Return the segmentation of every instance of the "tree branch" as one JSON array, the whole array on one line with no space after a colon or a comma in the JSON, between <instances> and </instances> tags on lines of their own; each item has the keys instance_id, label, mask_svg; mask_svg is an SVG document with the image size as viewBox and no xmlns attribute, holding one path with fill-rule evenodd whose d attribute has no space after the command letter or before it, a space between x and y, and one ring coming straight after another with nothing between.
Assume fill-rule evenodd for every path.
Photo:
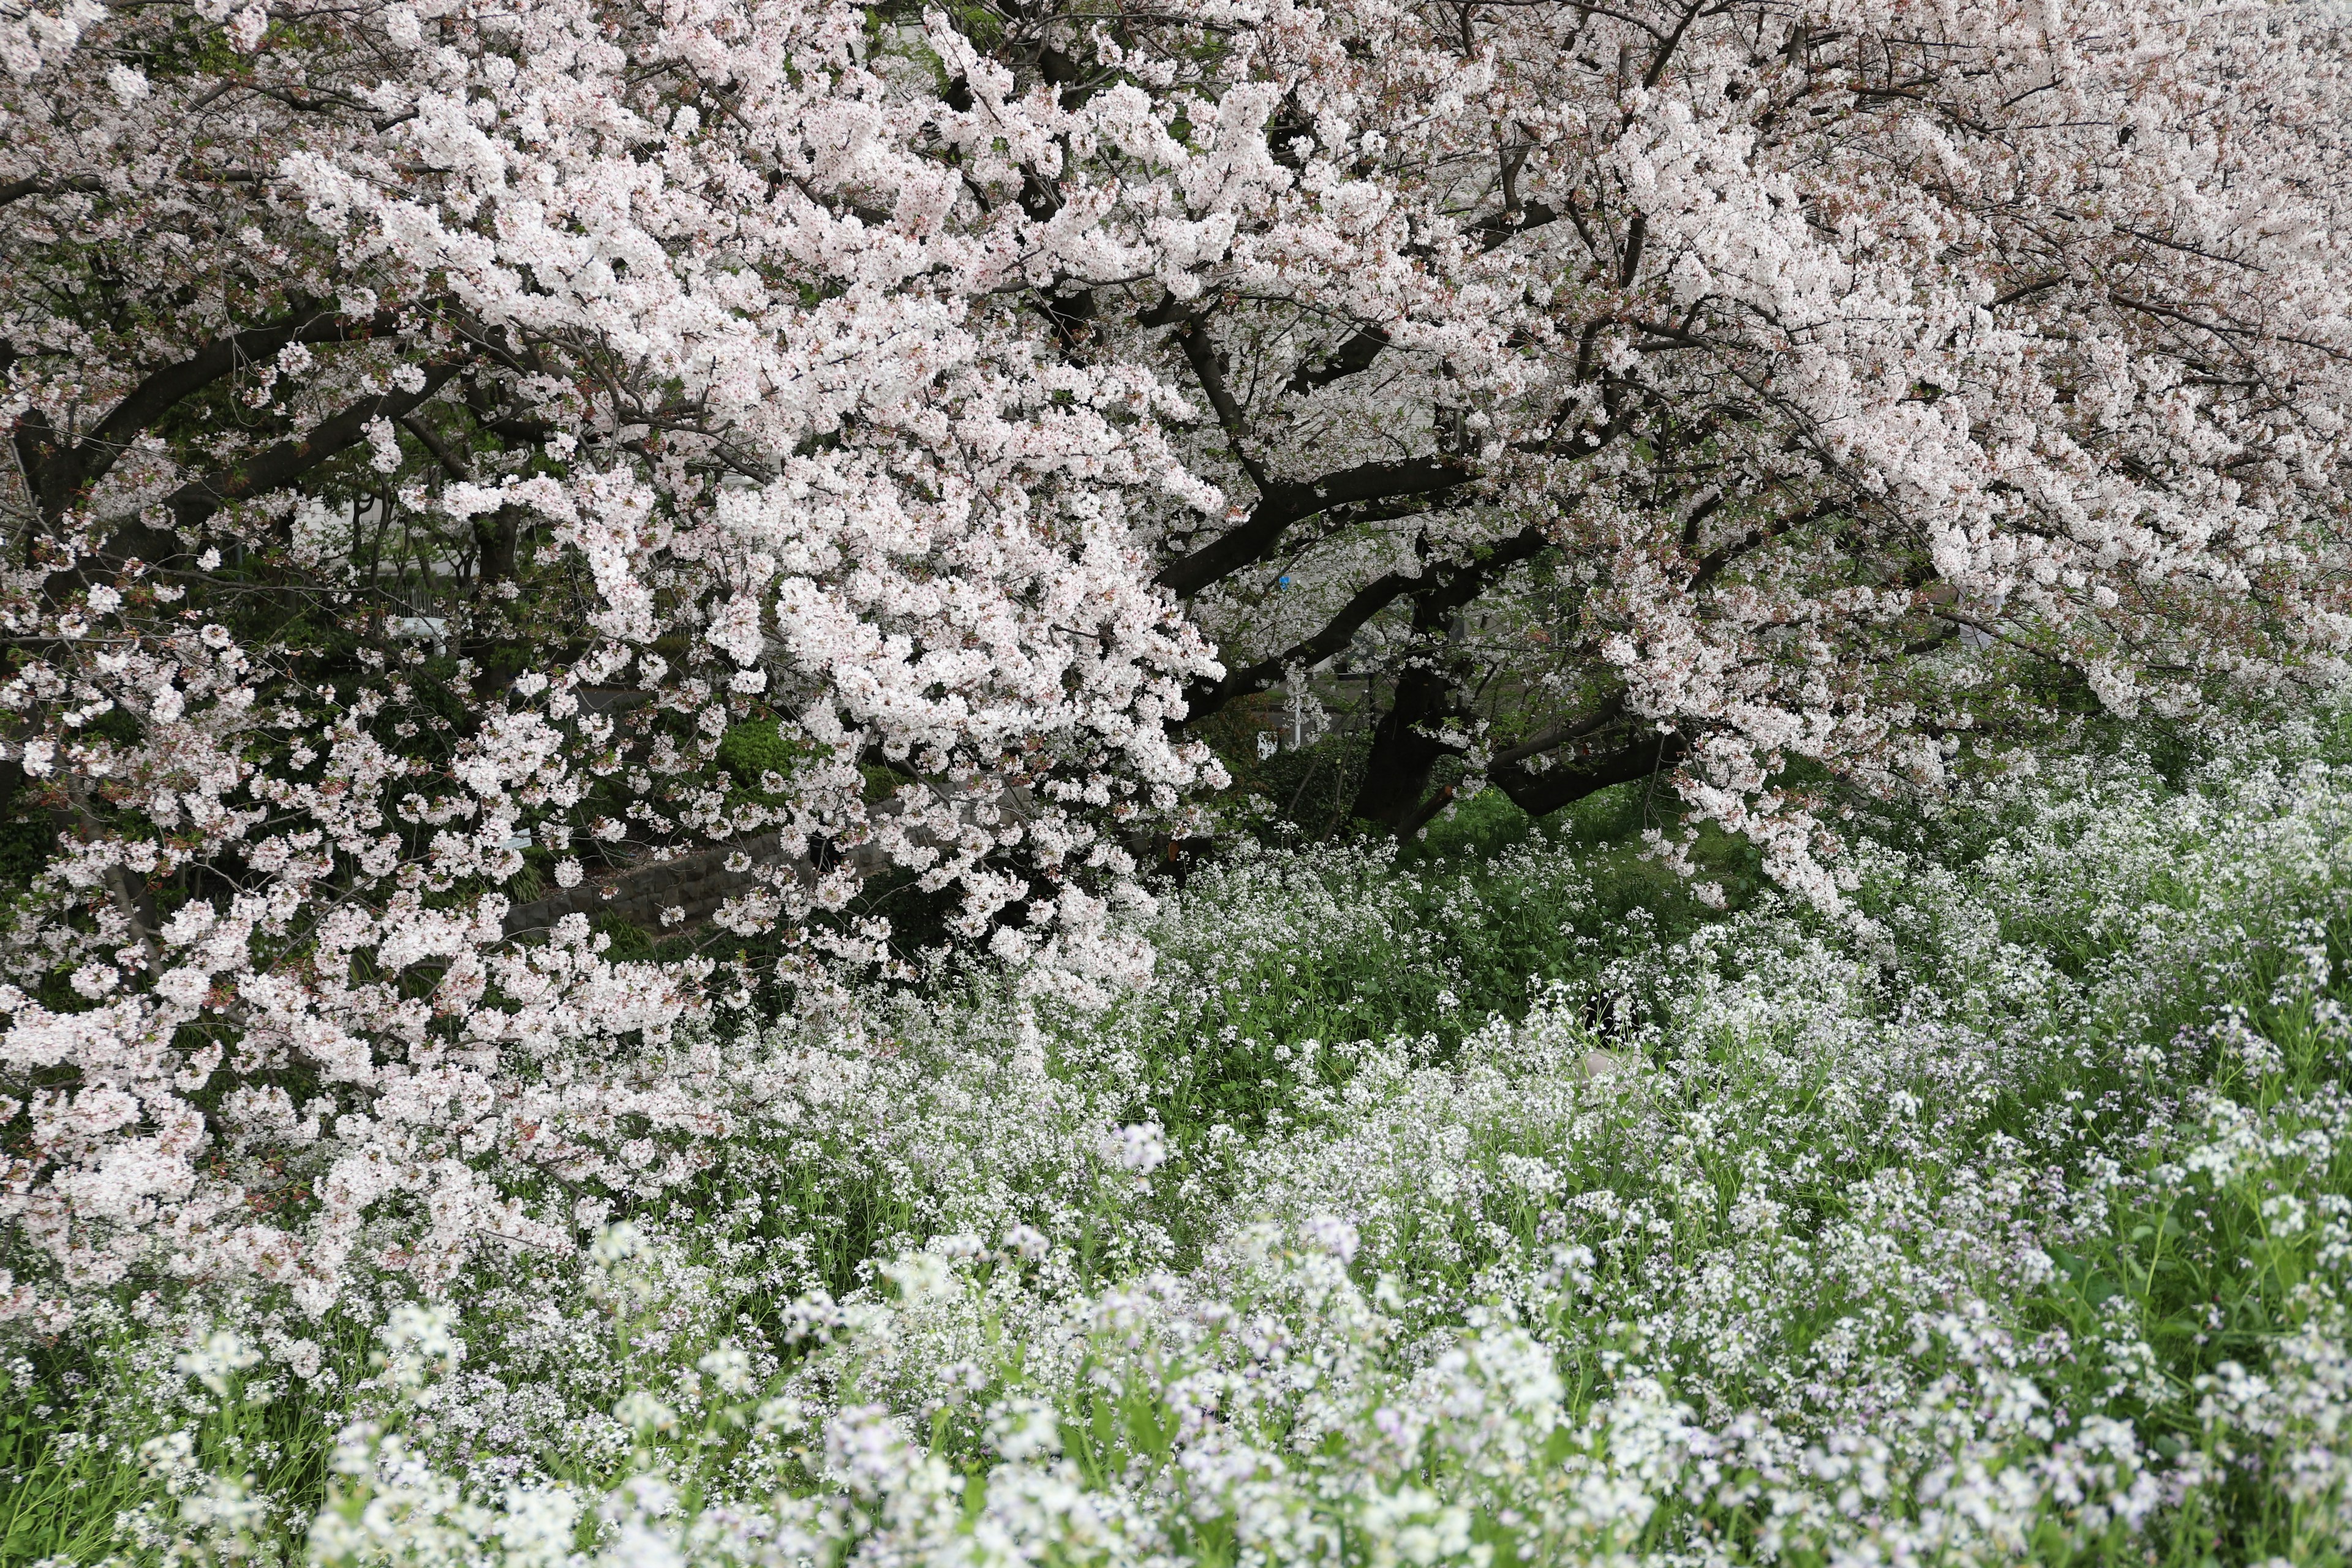
<instances>
[{"instance_id":1,"label":"tree branch","mask_svg":"<svg viewBox=\"0 0 2352 1568\"><path fill-rule=\"evenodd\" d=\"M1806 510L1751 531L1701 556L1685 591L1695 594L1710 585L1734 561L1754 550L1805 526L1838 513L1843 508L1835 498L1822 500Z\"/></svg>"},{"instance_id":2,"label":"tree branch","mask_svg":"<svg viewBox=\"0 0 2352 1568\"><path fill-rule=\"evenodd\" d=\"M1225 383L1216 352L1202 319L1188 314L1178 321L1175 338L1226 434L1229 449L1263 495L1270 487L1263 467L1243 447L1245 426L1242 411Z\"/></svg>"},{"instance_id":3,"label":"tree branch","mask_svg":"<svg viewBox=\"0 0 2352 1568\"><path fill-rule=\"evenodd\" d=\"M1328 356L1312 363L1301 362L1287 383L1285 390L1294 395L1304 395L1370 368L1391 341L1387 330L1379 326L1368 326L1359 330Z\"/></svg>"},{"instance_id":4,"label":"tree branch","mask_svg":"<svg viewBox=\"0 0 2352 1568\"><path fill-rule=\"evenodd\" d=\"M1269 554L1290 525L1336 506L1403 496L1440 494L1468 482L1472 474L1454 458L1423 458L1393 462L1371 462L1307 483L1270 480L1248 518L1211 542L1165 566L1153 581L1186 598Z\"/></svg>"},{"instance_id":5,"label":"tree branch","mask_svg":"<svg viewBox=\"0 0 2352 1568\"><path fill-rule=\"evenodd\" d=\"M1507 207L1502 211L1473 221L1467 226L1469 232L1479 235L1483 250L1491 251L1516 236L1557 221L1563 215L1538 199L1528 203L1523 207Z\"/></svg>"},{"instance_id":6,"label":"tree branch","mask_svg":"<svg viewBox=\"0 0 2352 1568\"><path fill-rule=\"evenodd\" d=\"M92 175L73 176L61 179L33 175L0 184L0 207L24 198L68 192L92 193L103 189L103 182Z\"/></svg>"},{"instance_id":7,"label":"tree branch","mask_svg":"<svg viewBox=\"0 0 2352 1568\"><path fill-rule=\"evenodd\" d=\"M426 422L412 412L398 416L398 424L418 441L451 478L460 482L472 482L474 476L470 466L434 433Z\"/></svg>"},{"instance_id":8,"label":"tree branch","mask_svg":"<svg viewBox=\"0 0 2352 1568\"><path fill-rule=\"evenodd\" d=\"M1285 650L1228 673L1220 682L1198 682L1187 694L1189 721L1205 718L1239 698L1270 688L1287 668L1318 664L1347 647L1358 630L1381 610L1422 584L1422 579L1391 572L1360 588L1323 628Z\"/></svg>"},{"instance_id":9,"label":"tree branch","mask_svg":"<svg viewBox=\"0 0 2352 1568\"><path fill-rule=\"evenodd\" d=\"M135 386L88 436L76 443L49 445L34 477L43 514L52 521L70 508L82 491L110 470L135 437L184 400L246 364L272 358L289 344L346 342L395 331L401 312L389 310L361 321L322 306L304 305L276 321L210 341L186 359L154 371Z\"/></svg>"},{"instance_id":10,"label":"tree branch","mask_svg":"<svg viewBox=\"0 0 2352 1568\"><path fill-rule=\"evenodd\" d=\"M1612 785L1643 778L1681 759L1691 749L1687 738L1679 732L1660 736L1645 729L1634 731L1626 745L1601 755L1531 773L1522 763L1489 768L1489 780L1528 816L1542 816Z\"/></svg>"},{"instance_id":11,"label":"tree branch","mask_svg":"<svg viewBox=\"0 0 2352 1568\"><path fill-rule=\"evenodd\" d=\"M181 486L166 501L176 529L197 528L225 506L278 488L362 441L366 425L380 417L397 421L431 398L467 362L455 360L424 367L425 384L415 392L393 392L361 401L315 426L300 439L283 441L252 458L238 470L222 469Z\"/></svg>"},{"instance_id":12,"label":"tree branch","mask_svg":"<svg viewBox=\"0 0 2352 1568\"><path fill-rule=\"evenodd\" d=\"M1624 697L1619 693L1587 714L1554 725L1533 737L1495 754L1490 760L1489 768L1505 768L1603 730L1622 717L1624 711Z\"/></svg>"}]
</instances>

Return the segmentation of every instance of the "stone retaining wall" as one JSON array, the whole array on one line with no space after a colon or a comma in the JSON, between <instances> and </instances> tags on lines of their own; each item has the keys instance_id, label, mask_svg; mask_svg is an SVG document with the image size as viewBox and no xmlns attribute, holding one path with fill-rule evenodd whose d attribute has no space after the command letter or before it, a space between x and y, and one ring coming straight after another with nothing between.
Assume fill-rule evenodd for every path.
<instances>
[{"instance_id":1,"label":"stone retaining wall","mask_svg":"<svg viewBox=\"0 0 2352 1568\"><path fill-rule=\"evenodd\" d=\"M707 921L727 899L749 889L756 882L751 870L730 871L725 862L738 854L749 856L754 866L777 864L781 847L778 835L766 834L655 864L611 871L509 910L503 928L509 937L545 932L568 913L614 914L656 938ZM667 928L660 921L664 910L682 909L683 920Z\"/></svg>"},{"instance_id":2,"label":"stone retaining wall","mask_svg":"<svg viewBox=\"0 0 2352 1568\"><path fill-rule=\"evenodd\" d=\"M752 868L782 866L780 835L769 832L668 860L614 869L509 910L503 926L508 937L544 933L568 913L614 914L657 940L708 922L728 899L747 890L757 883ZM868 880L887 868L881 849L870 842L850 854L861 876ZM1009 791L997 798L1026 815L1030 803L1026 791ZM815 875L804 858L789 862L794 874L805 881ZM738 854L748 856L752 866L740 872L727 869L726 861ZM663 926L661 913L674 908L684 911L677 924ZM877 815L893 812L892 803L877 805Z\"/></svg>"}]
</instances>

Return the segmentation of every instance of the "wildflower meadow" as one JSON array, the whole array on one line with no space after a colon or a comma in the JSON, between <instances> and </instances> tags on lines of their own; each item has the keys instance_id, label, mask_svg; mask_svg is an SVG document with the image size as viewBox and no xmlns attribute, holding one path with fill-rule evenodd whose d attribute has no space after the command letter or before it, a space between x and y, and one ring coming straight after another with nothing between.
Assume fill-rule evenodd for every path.
<instances>
[{"instance_id":1,"label":"wildflower meadow","mask_svg":"<svg viewBox=\"0 0 2352 1568\"><path fill-rule=\"evenodd\" d=\"M575 1252L511 1243L427 1292L390 1270L331 1313L303 1313L279 1289L116 1289L11 1348L4 1538L11 1560L303 1563L2335 1562L2352 1551L2352 721L2329 712L2164 769L2125 749L1854 827L1848 910L1831 919L1760 883L1719 913L1642 855L1622 796L1514 837L1466 807L1420 848L1259 848L1202 869L1157 917L1157 973L1098 1010L1028 998L983 974L934 992L842 989L784 1016L692 1029L632 1069L690 1084L701 1121L636 1131L625 1163L686 1172L592 1215Z\"/></svg>"}]
</instances>

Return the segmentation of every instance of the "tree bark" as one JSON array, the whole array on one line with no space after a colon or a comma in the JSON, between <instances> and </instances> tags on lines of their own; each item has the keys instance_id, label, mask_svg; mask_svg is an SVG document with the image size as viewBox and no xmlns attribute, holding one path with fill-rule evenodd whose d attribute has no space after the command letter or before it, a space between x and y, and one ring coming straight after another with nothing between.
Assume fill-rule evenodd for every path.
<instances>
[{"instance_id":1,"label":"tree bark","mask_svg":"<svg viewBox=\"0 0 2352 1568\"><path fill-rule=\"evenodd\" d=\"M1374 731L1364 779L1350 811L1355 818L1381 825L1400 834L1410 832L1427 818L1423 808L1429 796L1431 777L1438 763L1461 752L1423 731L1454 715L1457 695L1455 682L1443 670L1417 666L1404 669L1398 678L1394 700Z\"/></svg>"},{"instance_id":2,"label":"tree bark","mask_svg":"<svg viewBox=\"0 0 2352 1568\"><path fill-rule=\"evenodd\" d=\"M1489 780L1529 816L1541 817L1610 786L1650 776L1676 763L1690 749L1687 738L1680 733L1660 734L1645 727L1633 729L1622 741L1588 754L1559 759L1541 773L1529 772L1525 760L1493 768Z\"/></svg>"}]
</instances>

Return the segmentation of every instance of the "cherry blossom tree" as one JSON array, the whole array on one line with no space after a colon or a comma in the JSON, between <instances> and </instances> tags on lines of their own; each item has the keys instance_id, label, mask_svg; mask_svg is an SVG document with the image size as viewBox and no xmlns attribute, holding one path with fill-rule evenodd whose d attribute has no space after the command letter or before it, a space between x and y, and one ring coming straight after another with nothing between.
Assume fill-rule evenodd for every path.
<instances>
[{"instance_id":1,"label":"cherry blossom tree","mask_svg":"<svg viewBox=\"0 0 2352 1568\"><path fill-rule=\"evenodd\" d=\"M1188 693L1193 721L1370 640L1386 676L1357 816L1410 830L1446 803L1432 770L1451 756L1534 814L1664 766L1700 811L1764 839L1776 870L1824 894L1802 803L1773 782L1801 756L1876 786L1936 780L1971 731L1995 734L2017 701L2004 663L2057 666L2115 710L2190 709L2224 683L2334 669L2344 645L2339 516L2346 354L2341 37L2330 13L2292 5L1795 6L1671 4L1337 6L1250 32L1271 166L1225 254L1182 282L1085 295L1081 337L1164 342L1161 369L1215 413L1186 455L1239 501L1235 521L1167 530L1157 577L1216 633L1227 672Z\"/></svg>"},{"instance_id":2,"label":"cherry blossom tree","mask_svg":"<svg viewBox=\"0 0 2352 1568\"><path fill-rule=\"evenodd\" d=\"M917 97L876 68L867 19L849 7L140 10L80 6L8 16L5 281L0 327L11 443L7 783L56 842L16 916L6 1053L10 1215L70 1286L159 1268L255 1273L331 1305L361 1259L440 1279L483 1244L551 1245L570 1222L548 1192L656 1188L692 1173L671 1142L724 1130L706 1069L672 1060L673 1031L731 979L707 962L614 963L583 911L520 932L509 917L534 883L573 888L709 844L753 877L714 923L856 959L887 956L882 921L836 919L877 861L959 899L951 925L1045 984L1084 987L1145 958L1114 908L1140 899L1119 833L1217 775L1203 746L1174 732L1184 684L1218 668L1151 571L1129 510L1140 498L1220 508L1160 426L1182 403L1144 368L1072 366L1006 309L1035 261L1031 223L978 210Z\"/></svg>"},{"instance_id":3,"label":"cherry blossom tree","mask_svg":"<svg viewBox=\"0 0 2352 1568\"><path fill-rule=\"evenodd\" d=\"M1357 816L1410 831L1444 805L1449 759L1535 813L1664 768L1693 808L1759 838L1783 879L1827 899L1806 803L1778 782L1801 756L1874 784L1924 779L2003 712L2000 658L2062 665L2122 711L2333 666L2346 642L2337 534L2346 352L2341 44L2324 8L2155 0L2091 5L1398 4L863 7L806 0L0 1L0 420L10 431L0 775L38 860L8 931L0 1202L47 1274L0 1293L23 1313L142 1271L274 1279L323 1311L364 1265L443 1280L483 1246L554 1246L608 1201L688 1178L726 1101L689 1023L709 1001L749 998L750 960L620 961L588 918L599 891L703 853L740 879L709 931L784 952L903 963L906 936L857 900L880 868L1038 987L1083 994L1150 961L1120 915L1149 902L1132 853L1223 781L1202 722L1349 650L1377 665L1380 712Z\"/></svg>"}]
</instances>

